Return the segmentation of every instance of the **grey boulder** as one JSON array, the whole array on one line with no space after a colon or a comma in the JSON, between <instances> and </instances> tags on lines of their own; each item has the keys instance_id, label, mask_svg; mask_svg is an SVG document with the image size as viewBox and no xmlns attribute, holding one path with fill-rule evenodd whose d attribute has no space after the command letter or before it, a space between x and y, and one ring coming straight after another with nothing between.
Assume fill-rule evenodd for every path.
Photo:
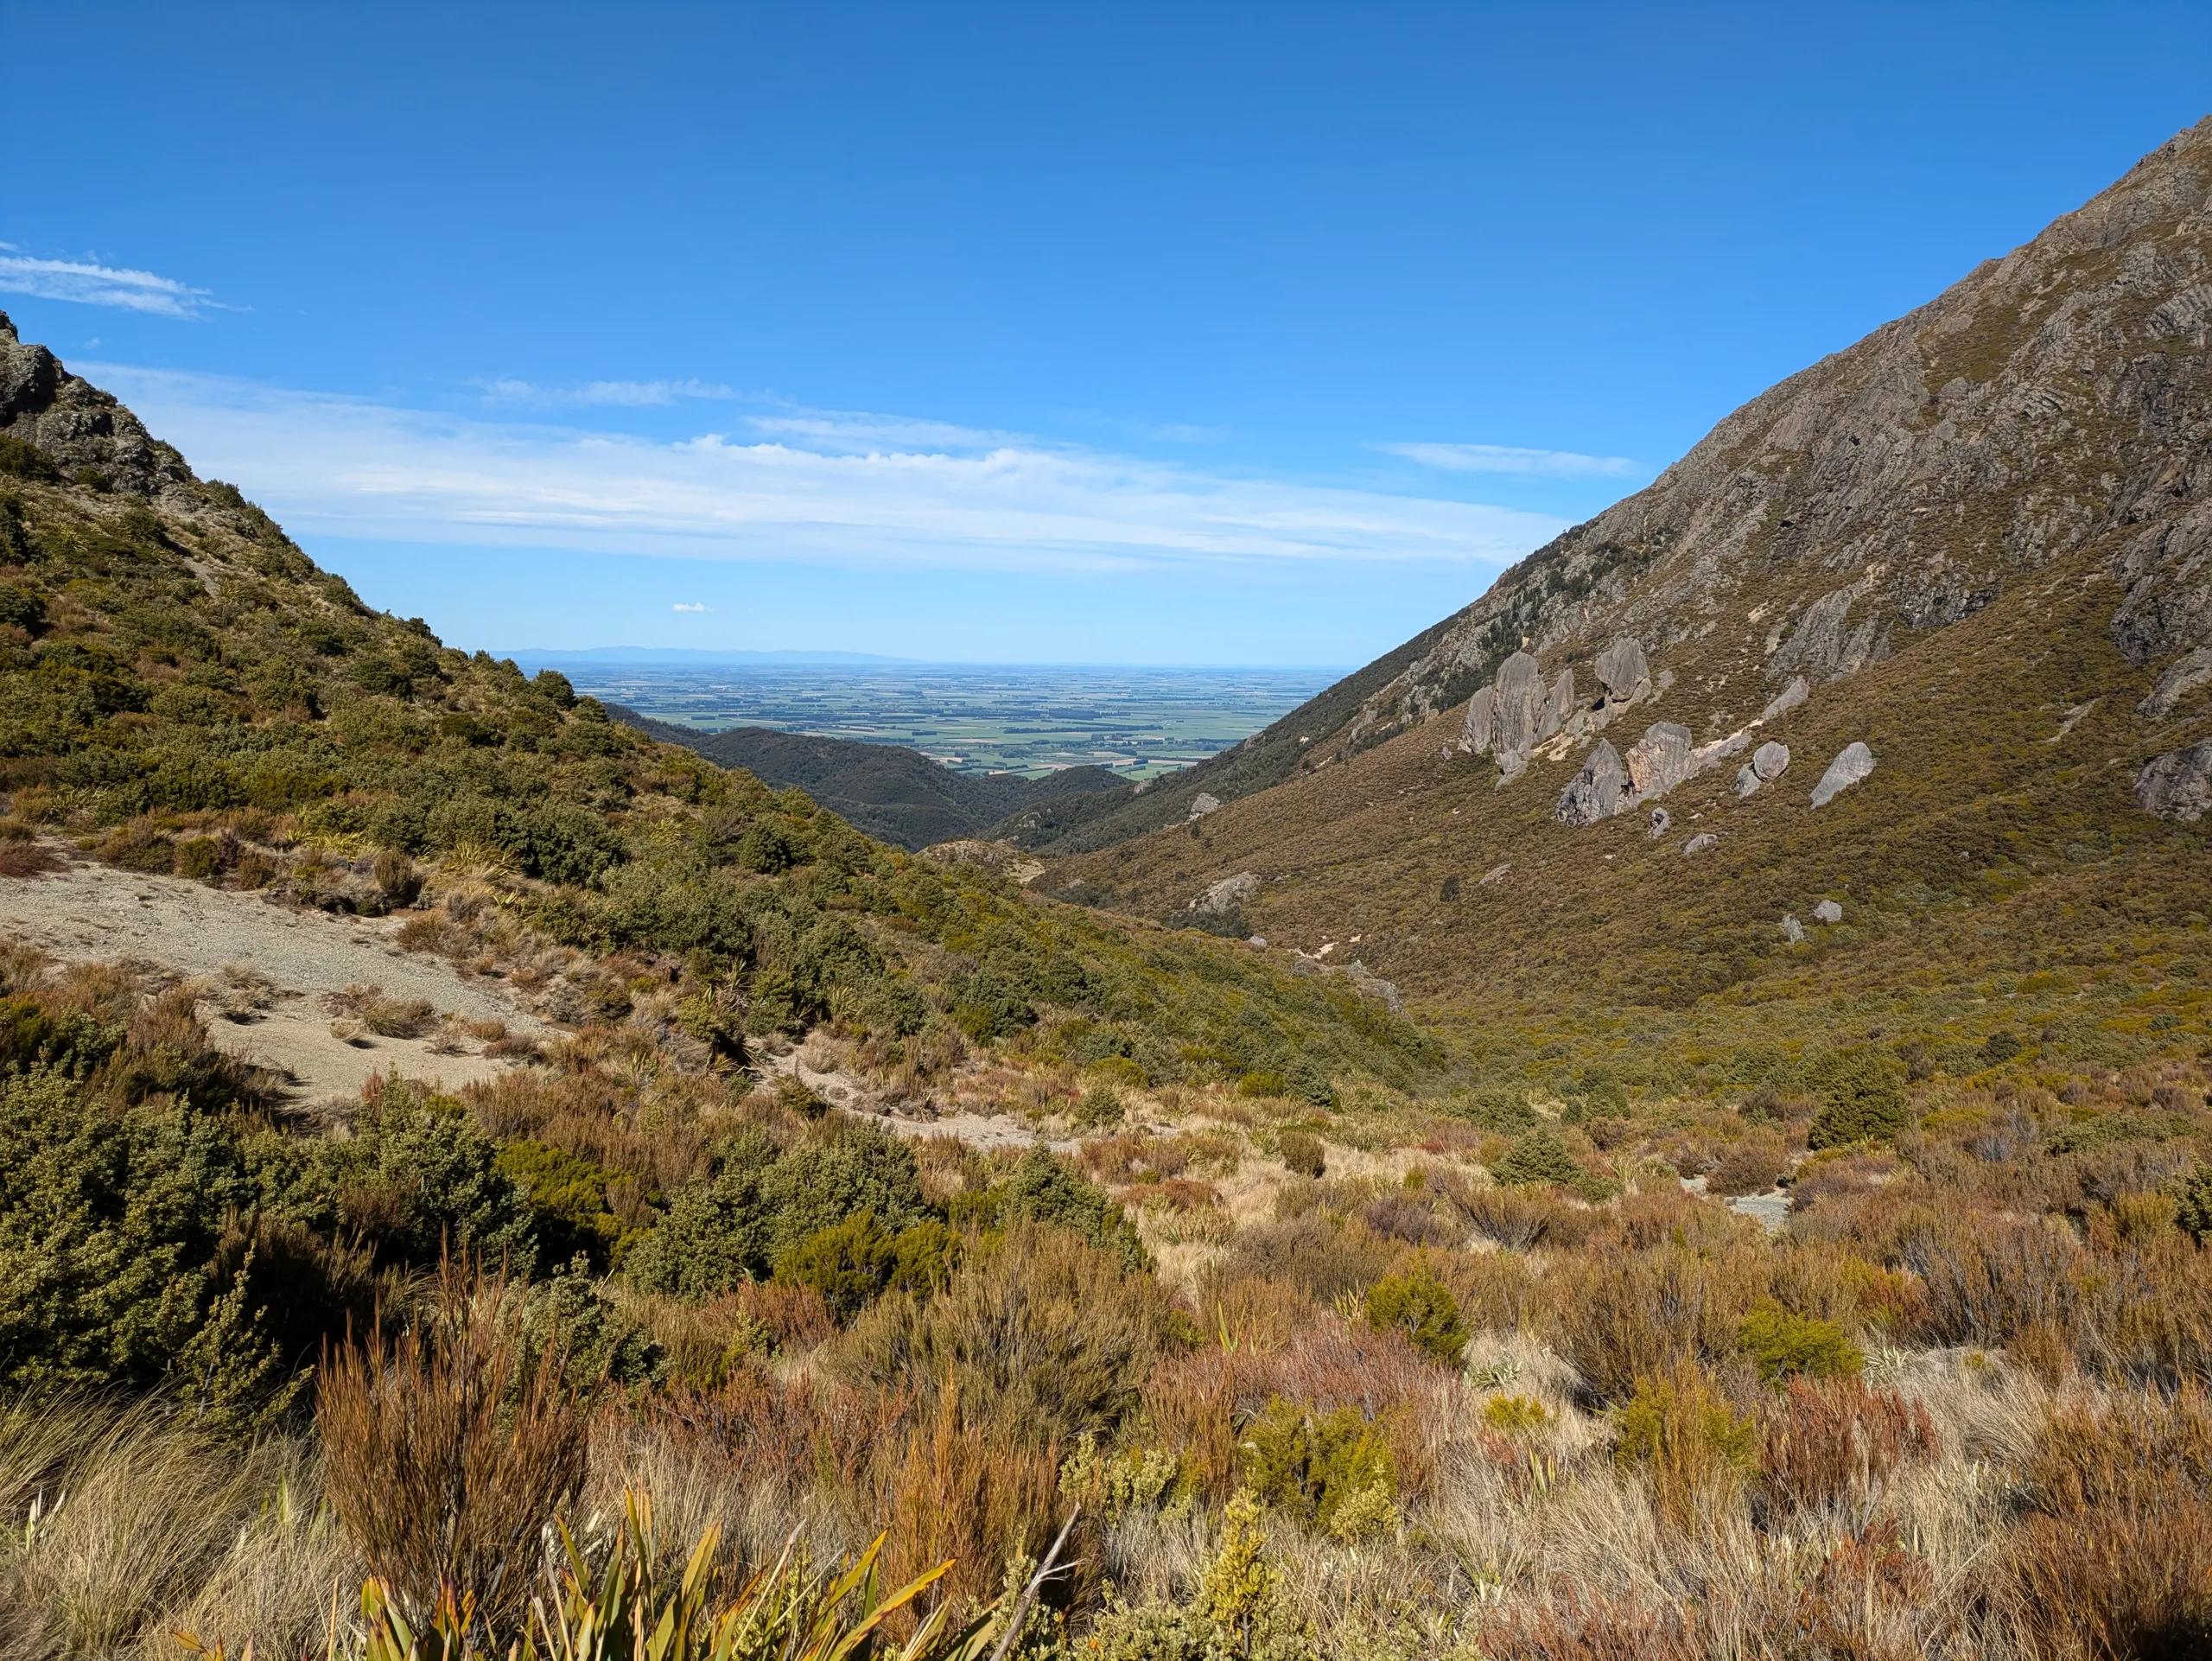
<instances>
[{"instance_id":1,"label":"grey boulder","mask_svg":"<svg viewBox=\"0 0 2212 1661\"><path fill-rule=\"evenodd\" d=\"M1707 851L1716 845L1719 839L1715 834L1707 831L1691 837L1686 844L1683 850L1685 856L1693 856Z\"/></svg>"},{"instance_id":2,"label":"grey boulder","mask_svg":"<svg viewBox=\"0 0 2212 1661\"><path fill-rule=\"evenodd\" d=\"M1247 871L1221 880L1210 886L1188 907L1191 911L1218 914L1225 913L1257 897L1262 886L1262 880L1257 874Z\"/></svg>"},{"instance_id":3,"label":"grey boulder","mask_svg":"<svg viewBox=\"0 0 2212 1661\"><path fill-rule=\"evenodd\" d=\"M1834 924L1841 921L1843 914L1840 903L1829 899L1823 899L1814 907L1814 916L1818 922L1824 924Z\"/></svg>"},{"instance_id":4,"label":"grey boulder","mask_svg":"<svg viewBox=\"0 0 2212 1661\"><path fill-rule=\"evenodd\" d=\"M1760 745L1753 753L1751 766L1761 782L1770 782L1783 775L1789 764L1790 753L1787 746L1777 741L1770 741Z\"/></svg>"},{"instance_id":5,"label":"grey boulder","mask_svg":"<svg viewBox=\"0 0 2212 1661\"><path fill-rule=\"evenodd\" d=\"M1876 766L1876 759L1865 742L1854 741L1842 750L1831 762L1810 796L1811 805L1815 808L1824 806L1841 792L1869 777Z\"/></svg>"}]
</instances>

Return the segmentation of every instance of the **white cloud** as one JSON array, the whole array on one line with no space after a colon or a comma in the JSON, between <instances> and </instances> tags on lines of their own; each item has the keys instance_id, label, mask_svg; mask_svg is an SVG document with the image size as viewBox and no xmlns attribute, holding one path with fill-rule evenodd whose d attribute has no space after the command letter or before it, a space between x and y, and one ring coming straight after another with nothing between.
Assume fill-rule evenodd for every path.
<instances>
[{"instance_id":1,"label":"white cloud","mask_svg":"<svg viewBox=\"0 0 2212 1661\"><path fill-rule=\"evenodd\" d=\"M1409 459L1425 466L1444 470L1564 477L1643 477L1651 470L1628 458L1589 455L1577 453L1483 444L1434 442L1374 443L1370 448Z\"/></svg>"},{"instance_id":2,"label":"white cloud","mask_svg":"<svg viewBox=\"0 0 2212 1661\"><path fill-rule=\"evenodd\" d=\"M710 607L702 602L676 602L671 608L676 613L704 614L711 610Z\"/></svg>"},{"instance_id":3,"label":"white cloud","mask_svg":"<svg viewBox=\"0 0 2212 1661\"><path fill-rule=\"evenodd\" d=\"M23 294L40 298L97 305L176 317L193 317L209 300L209 292L143 270L109 267L93 263L38 258L0 252L0 292Z\"/></svg>"},{"instance_id":4,"label":"white cloud","mask_svg":"<svg viewBox=\"0 0 2212 1661\"><path fill-rule=\"evenodd\" d=\"M594 407L662 407L689 399L728 400L741 396L734 388L694 379L641 381L627 380L598 380L565 386L544 386L512 377L474 382L492 401L543 409Z\"/></svg>"},{"instance_id":5,"label":"white cloud","mask_svg":"<svg viewBox=\"0 0 2212 1661\"><path fill-rule=\"evenodd\" d=\"M675 442L554 424L489 421L221 379L103 365L81 365L207 474L233 480L296 531L337 536L448 544L492 544L733 559L808 559L995 569L1104 569L1159 562L1351 559L1447 561L1496 569L1566 528L1552 515L1413 496L1239 476L903 418L801 412L772 417L777 436L710 434Z\"/></svg>"}]
</instances>

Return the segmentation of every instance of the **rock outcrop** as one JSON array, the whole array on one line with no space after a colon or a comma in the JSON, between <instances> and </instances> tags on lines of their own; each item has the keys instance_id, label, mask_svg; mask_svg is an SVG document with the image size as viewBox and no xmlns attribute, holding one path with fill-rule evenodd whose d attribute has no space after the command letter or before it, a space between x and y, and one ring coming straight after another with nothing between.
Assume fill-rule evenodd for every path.
<instances>
[{"instance_id":1,"label":"rock outcrop","mask_svg":"<svg viewBox=\"0 0 2212 1661\"><path fill-rule=\"evenodd\" d=\"M1815 808L1823 807L1842 791L1866 779L1875 769L1876 759L1865 742L1854 741L1834 757L1811 794L1811 805Z\"/></svg>"},{"instance_id":2,"label":"rock outcrop","mask_svg":"<svg viewBox=\"0 0 2212 1661\"><path fill-rule=\"evenodd\" d=\"M2212 646L2198 646L2192 649L2163 671L2152 690L2138 706L2138 713L2148 719L2164 719L2187 696L2212 681Z\"/></svg>"},{"instance_id":3,"label":"rock outcrop","mask_svg":"<svg viewBox=\"0 0 2212 1661\"><path fill-rule=\"evenodd\" d=\"M1554 818L1568 824L1587 826L1613 816L1627 807L1630 792L1628 773L1617 749L1607 741L1600 739L1592 748L1582 767L1562 792L1554 810Z\"/></svg>"},{"instance_id":4,"label":"rock outcrop","mask_svg":"<svg viewBox=\"0 0 2212 1661\"><path fill-rule=\"evenodd\" d=\"M2187 823L2196 823L2212 805L2212 740L2189 748L2163 754L2152 759L2139 771L2133 787L2137 801L2144 811L2160 818Z\"/></svg>"},{"instance_id":5,"label":"rock outcrop","mask_svg":"<svg viewBox=\"0 0 2212 1661\"><path fill-rule=\"evenodd\" d=\"M1262 890L1262 881L1256 873L1246 871L1223 879L1208 887L1188 907L1191 911L1218 915L1227 913L1255 899Z\"/></svg>"},{"instance_id":6,"label":"rock outcrop","mask_svg":"<svg viewBox=\"0 0 2212 1661\"><path fill-rule=\"evenodd\" d=\"M1684 856L1694 856L1705 852L1717 845L1719 838L1714 833L1706 832L1692 837L1686 843L1683 850Z\"/></svg>"},{"instance_id":7,"label":"rock outcrop","mask_svg":"<svg viewBox=\"0 0 2212 1661\"><path fill-rule=\"evenodd\" d=\"M98 487L153 497L169 487L192 487L195 477L175 449L152 438L136 416L110 394L71 374L45 346L22 344L9 316L0 312L0 432L32 444L67 478L86 470L97 478Z\"/></svg>"},{"instance_id":8,"label":"rock outcrop","mask_svg":"<svg viewBox=\"0 0 2212 1661\"><path fill-rule=\"evenodd\" d=\"M1201 792L1192 800L1186 816L1186 820L1195 820L1218 811L1223 805L1220 800L1210 793Z\"/></svg>"},{"instance_id":9,"label":"rock outcrop","mask_svg":"<svg viewBox=\"0 0 2212 1661\"><path fill-rule=\"evenodd\" d=\"M1815 920L1825 925L1839 923L1842 920L1843 912L1840 903L1831 899L1824 899L1816 903L1814 908L1814 914Z\"/></svg>"},{"instance_id":10,"label":"rock outcrop","mask_svg":"<svg viewBox=\"0 0 2212 1661\"><path fill-rule=\"evenodd\" d=\"M1692 736L1688 729L1673 722L1654 722L1628 751L1624 765L1637 799L1645 799L1669 791L1690 775L1692 769Z\"/></svg>"},{"instance_id":11,"label":"rock outcrop","mask_svg":"<svg viewBox=\"0 0 2212 1661\"><path fill-rule=\"evenodd\" d=\"M1652 683L1649 663L1643 644L1634 637L1618 637L1599 652L1593 668L1605 690L1605 703L1614 709L1624 707L1650 695Z\"/></svg>"}]
</instances>

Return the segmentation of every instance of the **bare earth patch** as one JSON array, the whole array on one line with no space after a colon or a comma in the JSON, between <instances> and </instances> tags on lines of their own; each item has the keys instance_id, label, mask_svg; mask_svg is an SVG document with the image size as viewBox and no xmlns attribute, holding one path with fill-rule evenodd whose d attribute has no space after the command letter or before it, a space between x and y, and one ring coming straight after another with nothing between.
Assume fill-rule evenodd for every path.
<instances>
[{"instance_id":1,"label":"bare earth patch","mask_svg":"<svg viewBox=\"0 0 2212 1661\"><path fill-rule=\"evenodd\" d=\"M536 1035L553 1030L520 1009L495 985L465 978L442 959L405 952L391 939L397 920L345 918L289 909L258 894L214 889L195 882L69 859L60 870L37 877L0 878L0 929L67 962L104 962L130 958L158 964L211 987L201 1010L219 1046L290 1074L302 1099L355 1098L366 1079L397 1068L404 1076L455 1086L495 1075L512 1065L447 1028L416 1037L388 1037L358 1029L350 1040L334 1034L334 1017L349 989L377 987L391 1000L422 1000L438 1014ZM246 1000L226 994L238 980L266 982L258 996Z\"/></svg>"}]
</instances>

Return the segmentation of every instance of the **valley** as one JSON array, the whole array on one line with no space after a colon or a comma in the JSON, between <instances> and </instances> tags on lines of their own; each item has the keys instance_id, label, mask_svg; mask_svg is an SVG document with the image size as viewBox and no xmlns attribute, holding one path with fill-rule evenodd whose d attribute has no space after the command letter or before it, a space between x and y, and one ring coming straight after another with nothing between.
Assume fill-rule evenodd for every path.
<instances>
[{"instance_id":1,"label":"valley","mask_svg":"<svg viewBox=\"0 0 2212 1661\"><path fill-rule=\"evenodd\" d=\"M1654 482L1532 553L1462 609L1344 678L880 668L571 677L455 648L315 565L271 518L0 316L0 1647L29 1656L271 1657L899 1655L906 1661L1506 1661L2129 1658L2204 1651L2212 1596L2212 119L2019 248L1732 412Z\"/></svg>"}]
</instances>

